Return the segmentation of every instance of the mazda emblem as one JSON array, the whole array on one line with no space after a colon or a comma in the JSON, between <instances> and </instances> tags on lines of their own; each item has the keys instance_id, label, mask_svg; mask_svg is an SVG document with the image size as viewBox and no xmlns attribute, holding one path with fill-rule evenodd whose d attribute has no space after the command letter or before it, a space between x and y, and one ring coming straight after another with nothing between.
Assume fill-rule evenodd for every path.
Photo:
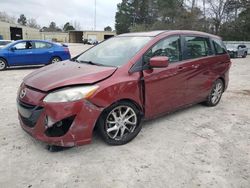
<instances>
[{"instance_id":1,"label":"mazda emblem","mask_svg":"<svg viewBox=\"0 0 250 188\"><path fill-rule=\"evenodd\" d=\"M25 97L26 93L26 89L22 89L20 92L20 95L19 95L21 99Z\"/></svg>"}]
</instances>

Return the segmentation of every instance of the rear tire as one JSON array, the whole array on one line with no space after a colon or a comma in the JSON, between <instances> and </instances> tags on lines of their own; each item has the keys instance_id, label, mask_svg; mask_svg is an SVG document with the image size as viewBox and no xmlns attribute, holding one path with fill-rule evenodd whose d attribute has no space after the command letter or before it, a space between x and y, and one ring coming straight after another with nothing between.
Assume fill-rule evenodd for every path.
<instances>
[{"instance_id":1,"label":"rear tire","mask_svg":"<svg viewBox=\"0 0 250 188\"><path fill-rule=\"evenodd\" d=\"M222 80L221 79L217 79L219 80L216 80L212 87L212 88L206 102L204 103L208 106L211 107L215 106L219 103L223 93L224 89L224 84Z\"/></svg>"},{"instance_id":2,"label":"rear tire","mask_svg":"<svg viewBox=\"0 0 250 188\"><path fill-rule=\"evenodd\" d=\"M51 58L51 59L49 64L53 64L61 61L61 58L59 57L55 57Z\"/></svg>"},{"instance_id":3,"label":"rear tire","mask_svg":"<svg viewBox=\"0 0 250 188\"><path fill-rule=\"evenodd\" d=\"M114 104L107 108L101 115L98 121L98 129L103 139L107 144L114 145L122 145L127 143L134 139L138 134L142 127L141 122L140 124L141 118L140 112L136 106L132 103L124 101L122 101Z\"/></svg>"},{"instance_id":4,"label":"rear tire","mask_svg":"<svg viewBox=\"0 0 250 188\"><path fill-rule=\"evenodd\" d=\"M0 58L0 71L2 71L6 69L7 68L7 64L6 60L5 60L2 58Z\"/></svg>"}]
</instances>

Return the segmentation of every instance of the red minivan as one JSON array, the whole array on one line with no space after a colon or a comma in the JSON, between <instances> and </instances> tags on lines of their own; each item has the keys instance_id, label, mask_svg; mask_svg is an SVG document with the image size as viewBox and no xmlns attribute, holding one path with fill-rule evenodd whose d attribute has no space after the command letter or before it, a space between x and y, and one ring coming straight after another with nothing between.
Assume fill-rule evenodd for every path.
<instances>
[{"instance_id":1,"label":"red minivan","mask_svg":"<svg viewBox=\"0 0 250 188\"><path fill-rule=\"evenodd\" d=\"M201 32L191 31L176 31L158 31L122 34L105 41L77 56L69 61L58 62L40 69L25 77L19 89L17 101L19 119L23 129L37 139L54 146L70 147L90 143L94 127L98 129L104 140L107 144L118 145L125 144L135 138L142 128L141 119L152 119L192 104L203 102L209 106L214 106L218 104L223 93L227 89L229 69L231 64L229 56L220 37Z\"/></svg>"}]
</instances>

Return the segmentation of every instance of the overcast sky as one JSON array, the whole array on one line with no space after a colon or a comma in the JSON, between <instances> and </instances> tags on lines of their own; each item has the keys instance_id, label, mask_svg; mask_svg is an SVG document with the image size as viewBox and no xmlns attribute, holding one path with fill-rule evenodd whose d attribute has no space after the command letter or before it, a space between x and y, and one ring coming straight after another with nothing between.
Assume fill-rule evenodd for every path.
<instances>
[{"instance_id":1,"label":"overcast sky","mask_svg":"<svg viewBox=\"0 0 250 188\"><path fill-rule=\"evenodd\" d=\"M19 15L23 13L27 18L35 18L40 26L48 26L51 21L55 21L58 26L63 26L66 22L75 21L79 22L82 30L92 30L94 27L94 8L95 0L0 0L0 11L5 12L12 16L19 17ZM123 0L96 0L96 15L97 19L96 28L98 30L103 30L107 25L111 26L114 30L115 18L115 13L117 9L117 4Z\"/></svg>"}]
</instances>

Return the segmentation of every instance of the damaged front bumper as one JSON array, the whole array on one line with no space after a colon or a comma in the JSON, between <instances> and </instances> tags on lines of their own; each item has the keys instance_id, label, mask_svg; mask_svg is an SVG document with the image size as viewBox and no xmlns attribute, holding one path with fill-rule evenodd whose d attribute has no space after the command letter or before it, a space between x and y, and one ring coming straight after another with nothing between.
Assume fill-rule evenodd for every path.
<instances>
[{"instance_id":1,"label":"damaged front bumper","mask_svg":"<svg viewBox=\"0 0 250 188\"><path fill-rule=\"evenodd\" d=\"M23 129L36 139L47 143L50 145L54 145L58 146L69 147L86 144L90 143L92 138L92 133L97 120L102 110L86 100L81 100L73 102L57 103L44 103L37 105L29 104L19 99L18 99L17 103L18 109L18 114L20 123Z\"/></svg>"}]
</instances>

